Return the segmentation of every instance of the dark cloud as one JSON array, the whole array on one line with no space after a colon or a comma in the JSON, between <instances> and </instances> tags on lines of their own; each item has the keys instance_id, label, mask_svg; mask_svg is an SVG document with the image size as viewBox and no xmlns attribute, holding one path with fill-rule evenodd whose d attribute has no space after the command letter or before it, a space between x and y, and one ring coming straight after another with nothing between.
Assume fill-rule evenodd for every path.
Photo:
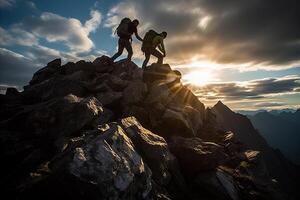
<instances>
[{"instance_id":1,"label":"dark cloud","mask_svg":"<svg viewBox=\"0 0 300 200\"><path fill-rule=\"evenodd\" d=\"M195 86L191 85L190 87L195 93L198 97L208 99L225 99L230 100L253 99L260 99L264 98L268 95L278 95L291 92L299 92L300 82L300 77L291 76L293 77L287 76L289 77L277 78L265 79L239 83L231 82L233 83L216 83L210 84L203 86Z\"/></svg>"},{"instance_id":2,"label":"dark cloud","mask_svg":"<svg viewBox=\"0 0 300 200\"><path fill-rule=\"evenodd\" d=\"M256 93L265 94L280 93L289 92L293 92L293 91L295 88L300 87L300 78L298 77L287 77L289 78L282 79L278 79L274 78L266 79L255 81L252 82L253 84L254 89Z\"/></svg>"},{"instance_id":3,"label":"dark cloud","mask_svg":"<svg viewBox=\"0 0 300 200\"><path fill-rule=\"evenodd\" d=\"M156 0L141 1L135 0L129 0L125 3L123 2L116 7L111 11L110 16L114 16L120 14L126 14L140 18L143 24L151 23L150 27L159 30L167 30L169 34L167 42L168 55L175 59L179 57L180 60L183 53L185 57L192 57L196 55L200 57L221 63L249 63L267 66L274 65L280 66L294 64L300 60L300 11L299 2L295 0L226 0L166 0L162 1Z\"/></svg>"},{"instance_id":4,"label":"dark cloud","mask_svg":"<svg viewBox=\"0 0 300 200\"><path fill-rule=\"evenodd\" d=\"M15 4L15 0L0 0L0 8L6 8L11 7Z\"/></svg>"},{"instance_id":5,"label":"dark cloud","mask_svg":"<svg viewBox=\"0 0 300 200\"><path fill-rule=\"evenodd\" d=\"M0 48L0 72L1 70L0 77L0 84L4 84L20 86L27 84L31 77L34 71L38 70L37 69L36 65L32 62L32 60L14 52L10 51L6 49Z\"/></svg>"}]
</instances>

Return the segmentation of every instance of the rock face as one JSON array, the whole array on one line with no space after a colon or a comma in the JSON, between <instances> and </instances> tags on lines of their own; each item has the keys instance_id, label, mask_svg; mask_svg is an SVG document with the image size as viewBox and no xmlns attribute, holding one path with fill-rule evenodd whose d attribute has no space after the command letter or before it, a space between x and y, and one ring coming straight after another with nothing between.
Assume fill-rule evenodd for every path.
<instances>
[{"instance_id":1,"label":"rock face","mask_svg":"<svg viewBox=\"0 0 300 200\"><path fill-rule=\"evenodd\" d=\"M266 141L260 134L253 126L251 122L246 116L236 113L232 111L225 105L219 101L212 109L216 115L216 119L219 129L235 132L238 140L244 144L248 148L252 149L257 151L245 152L245 156L249 159L255 159L257 156L258 150L262 156L258 158L260 161L255 173L256 175L261 174L259 178L262 179L267 179L271 177L274 179L276 179L283 189L289 194L290 198L299 195L298 190L297 192L299 178L300 176L298 168L293 164L289 162L286 158L282 157L281 153L271 148ZM267 171L268 177L265 176Z\"/></svg>"},{"instance_id":2,"label":"rock face","mask_svg":"<svg viewBox=\"0 0 300 200\"><path fill-rule=\"evenodd\" d=\"M189 174L194 175L204 170L209 170L214 169L220 165L225 163L224 162L227 156L224 152L223 148L219 145L212 142L204 142L199 138L190 138L174 137L169 144L170 149L173 154L178 158L180 162L181 168L184 168L184 172Z\"/></svg>"},{"instance_id":3,"label":"rock face","mask_svg":"<svg viewBox=\"0 0 300 200\"><path fill-rule=\"evenodd\" d=\"M151 172L148 167L143 161L141 156L137 152L131 140L126 135L124 130L117 123L110 123L102 126L95 130L86 133L82 136L78 138L71 138L64 151L50 162L48 176L35 173L33 177L33 185L28 189L35 192L24 193L24 196L32 197L32 193L34 198L45 197L49 199L61 197L70 198L69 193L73 199L143 199L148 196L152 189L151 176ZM55 187L51 182L50 177L58 177L61 176ZM53 187L66 194L61 194L51 187Z\"/></svg>"},{"instance_id":4,"label":"rock face","mask_svg":"<svg viewBox=\"0 0 300 200\"><path fill-rule=\"evenodd\" d=\"M61 65L61 59L56 59L35 73L32 79L22 92L12 89L7 90L6 95L1 95L0 140L2 164L0 166L2 173L0 184L5 196L15 199L118 199L234 199L287 199L269 174L269 170L263 161L264 151L243 144L243 137L237 128L231 131L220 130L220 124L213 109L207 109L189 89L181 83L181 75L179 71L173 71L168 64L161 65L153 64L144 71L132 62L124 60L115 63L108 57L102 56L92 62L80 61Z\"/></svg>"}]
</instances>

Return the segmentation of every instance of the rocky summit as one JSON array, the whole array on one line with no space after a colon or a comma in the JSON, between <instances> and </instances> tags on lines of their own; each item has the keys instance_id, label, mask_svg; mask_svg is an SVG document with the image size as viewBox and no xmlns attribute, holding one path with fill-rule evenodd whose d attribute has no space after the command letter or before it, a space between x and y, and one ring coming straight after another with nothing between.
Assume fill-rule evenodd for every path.
<instances>
[{"instance_id":1,"label":"rocky summit","mask_svg":"<svg viewBox=\"0 0 300 200\"><path fill-rule=\"evenodd\" d=\"M81 61L62 65L60 59L54 60L35 73L29 84L20 92L13 88L8 88L6 94L0 96L1 107L0 138L1 174L0 185L4 199L71 199L75 200L122 199L144 199L148 200L165 199L237 200L276 199L297 199L297 191L286 190L281 181L266 164L270 149L247 144L248 138L252 145L256 143L249 132L243 133L242 128L230 129L231 123L239 123L229 115L222 115L222 104L213 109L206 108L181 80L180 72L172 69L168 64L154 64L143 70L133 63L125 60L115 62L103 55L92 62ZM279 171L288 165L285 161L284 166L276 165ZM268 145L260 141L260 145Z\"/></svg>"}]
</instances>

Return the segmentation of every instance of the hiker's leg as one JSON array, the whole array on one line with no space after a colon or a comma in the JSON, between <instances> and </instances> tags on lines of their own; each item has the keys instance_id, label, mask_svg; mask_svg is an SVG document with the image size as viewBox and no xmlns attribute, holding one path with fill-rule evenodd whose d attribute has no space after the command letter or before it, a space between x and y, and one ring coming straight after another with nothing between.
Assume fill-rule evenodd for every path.
<instances>
[{"instance_id":1,"label":"hiker's leg","mask_svg":"<svg viewBox=\"0 0 300 200\"><path fill-rule=\"evenodd\" d=\"M158 50L154 49L152 52L152 55L156 57L157 57L158 60L157 61L158 64L162 64L163 62L163 56Z\"/></svg>"},{"instance_id":2,"label":"hiker's leg","mask_svg":"<svg viewBox=\"0 0 300 200\"><path fill-rule=\"evenodd\" d=\"M146 68L150 58L150 52L145 52L145 59L142 66L142 69L145 69Z\"/></svg>"},{"instance_id":3,"label":"hiker's leg","mask_svg":"<svg viewBox=\"0 0 300 200\"><path fill-rule=\"evenodd\" d=\"M128 39L125 43L125 47L128 53L128 54L127 58L130 62L133 54L132 46L129 40Z\"/></svg>"},{"instance_id":4,"label":"hiker's leg","mask_svg":"<svg viewBox=\"0 0 300 200\"><path fill-rule=\"evenodd\" d=\"M122 55L124 48L124 40L123 42L124 39L119 38L118 43L118 51L115 55L114 53L114 56L110 58L113 60L114 60L120 56L121 55Z\"/></svg>"}]
</instances>

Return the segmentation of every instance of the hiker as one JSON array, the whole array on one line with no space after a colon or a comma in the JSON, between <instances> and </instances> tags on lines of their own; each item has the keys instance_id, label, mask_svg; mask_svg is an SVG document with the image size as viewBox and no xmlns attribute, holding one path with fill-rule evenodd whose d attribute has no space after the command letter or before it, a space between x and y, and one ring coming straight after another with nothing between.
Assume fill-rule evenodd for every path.
<instances>
[{"instance_id":1,"label":"hiker","mask_svg":"<svg viewBox=\"0 0 300 200\"><path fill-rule=\"evenodd\" d=\"M149 30L145 35L144 40L143 38L142 51L143 51L145 55L145 59L143 63L142 68L145 69L149 60L151 55L152 55L158 58L157 63L162 64L163 62L163 57L167 56L166 55L166 53L163 40L167 37L167 32L165 32L165 31L159 34L152 30ZM155 48L158 47L158 49L162 52L160 52Z\"/></svg>"},{"instance_id":2,"label":"hiker","mask_svg":"<svg viewBox=\"0 0 300 200\"><path fill-rule=\"evenodd\" d=\"M128 54L127 58L129 62L131 60L133 54L132 45L131 46L132 41L132 37L133 33L134 33L137 39L141 41L143 41L143 39L138 35L137 26L139 25L139 21L136 19L135 18L132 22L129 18L123 18L120 23L116 30L118 37L119 35L118 46L118 51L115 55L110 58L113 60L114 60L120 56L123 52L124 48L127 50Z\"/></svg>"}]
</instances>

